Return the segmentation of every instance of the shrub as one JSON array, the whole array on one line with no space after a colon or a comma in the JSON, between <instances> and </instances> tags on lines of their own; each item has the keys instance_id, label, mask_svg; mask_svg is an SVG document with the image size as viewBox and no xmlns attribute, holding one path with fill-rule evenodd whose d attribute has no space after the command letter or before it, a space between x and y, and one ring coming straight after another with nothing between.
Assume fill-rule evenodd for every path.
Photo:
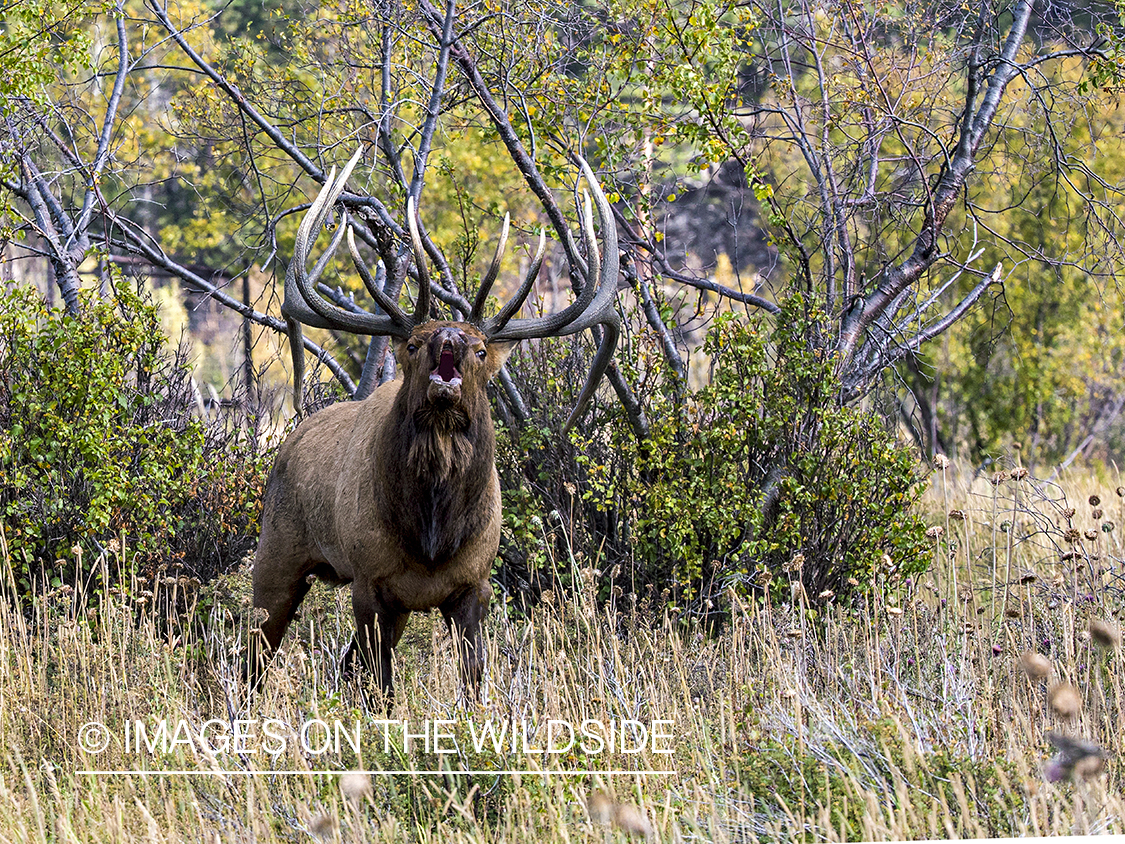
<instances>
[{"instance_id":1,"label":"shrub","mask_svg":"<svg viewBox=\"0 0 1125 844\"><path fill-rule=\"evenodd\" d=\"M695 391L677 391L671 372L664 371L641 392L652 433L646 443L635 440L622 414L612 410L606 425L591 428L568 444L549 448L547 435L530 438L545 443L521 464L501 449L510 510L505 510L511 543L528 545L527 512L570 511L574 504L562 490L574 490L584 525L570 527L575 542L625 589L666 590L669 602L703 614L716 607L727 587L746 594L770 587L788 597L788 582L799 579L811 601L842 599L925 568L930 560L924 523L911 509L925 485L915 458L874 413L840 405L832 358L810 344L819 318L796 296L775 319L740 320L729 314L718 317L703 347L711 359L711 382Z\"/></svg>"},{"instance_id":2,"label":"shrub","mask_svg":"<svg viewBox=\"0 0 1125 844\"><path fill-rule=\"evenodd\" d=\"M0 515L19 590L27 594L45 585L78 584L96 587L97 567L91 563L100 551L118 568L149 574L158 567L179 565L189 576L206 577L244 551L256 517L262 470L252 442L228 450L231 437L205 427L191 412L193 405L189 371L168 357L155 310L127 291L120 291L115 303L86 299L77 318L46 307L32 291L18 290L0 298Z\"/></svg>"}]
</instances>

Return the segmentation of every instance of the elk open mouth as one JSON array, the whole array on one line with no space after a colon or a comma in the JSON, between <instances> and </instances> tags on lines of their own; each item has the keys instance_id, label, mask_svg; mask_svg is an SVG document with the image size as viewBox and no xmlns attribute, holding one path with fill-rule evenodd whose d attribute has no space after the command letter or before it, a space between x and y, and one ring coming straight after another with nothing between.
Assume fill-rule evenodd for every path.
<instances>
[{"instance_id":1,"label":"elk open mouth","mask_svg":"<svg viewBox=\"0 0 1125 844\"><path fill-rule=\"evenodd\" d=\"M458 386L461 382L461 374L456 365L454 352L447 347L442 350L438 364L431 372L430 381L441 382L450 386Z\"/></svg>"}]
</instances>

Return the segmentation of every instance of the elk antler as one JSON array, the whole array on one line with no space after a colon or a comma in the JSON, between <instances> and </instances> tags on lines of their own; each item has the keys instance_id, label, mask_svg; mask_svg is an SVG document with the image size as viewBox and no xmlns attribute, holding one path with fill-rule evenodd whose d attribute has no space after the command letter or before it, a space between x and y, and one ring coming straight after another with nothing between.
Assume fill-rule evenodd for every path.
<instances>
[{"instance_id":1,"label":"elk antler","mask_svg":"<svg viewBox=\"0 0 1125 844\"><path fill-rule=\"evenodd\" d=\"M362 154L360 148L344 167L337 179L334 166L322 189L306 213L298 229L293 256L287 271L282 312L286 317L312 327L337 329L365 335L385 335L406 338L415 325L382 290L381 286L371 276L360 256L351 235L351 223L346 212L329 245L310 273L307 268L308 255L323 226L326 219ZM362 311L345 310L323 298L316 290L316 282L346 232L351 254L370 295L385 312L385 316Z\"/></svg>"},{"instance_id":2,"label":"elk antler","mask_svg":"<svg viewBox=\"0 0 1125 844\"><path fill-rule=\"evenodd\" d=\"M604 241L600 257L594 226L589 194L584 194L580 224L586 241L588 261L587 267L578 268L586 277L578 298L560 312L542 317L510 320L524 302L542 259L544 241L541 234L540 247L529 273L519 291L496 316L483 322L479 327L492 340L504 341L566 336L598 325L602 327L603 334L589 374L564 430L569 430L582 416L610 362L620 333L620 318L614 306L619 272L619 260L617 231L610 206L591 168L582 157L576 158L594 197Z\"/></svg>"},{"instance_id":3,"label":"elk antler","mask_svg":"<svg viewBox=\"0 0 1125 844\"><path fill-rule=\"evenodd\" d=\"M357 250L352 232L352 222L346 211L326 250L310 272L307 267L310 252L330 212L362 154L359 149L337 176L335 167L299 225L292 261L287 270L282 310L288 324L293 355L296 411L299 415L303 385L303 355L300 324L368 335L383 335L403 339L430 317L430 279L412 196L407 203L408 226L417 269L419 291L413 315L408 315L381 289L384 270L380 263L374 278ZM592 192L605 244L599 255L589 194L585 194L579 220L587 247L588 265L576 267L584 282L576 300L558 313L536 318L514 319L532 289L545 255L546 237L541 231L537 251L515 295L492 317L484 318L483 313L489 292L498 274L507 239L510 220L506 213L496 253L475 297L467 322L477 326L490 342L566 336L600 324L604 331L590 372L564 430L568 429L581 417L611 359L620 331L620 319L614 306L619 267L617 232L610 206L586 160L576 159ZM325 299L316 289L316 281L346 234L351 256L367 290L384 314L347 310Z\"/></svg>"}]
</instances>

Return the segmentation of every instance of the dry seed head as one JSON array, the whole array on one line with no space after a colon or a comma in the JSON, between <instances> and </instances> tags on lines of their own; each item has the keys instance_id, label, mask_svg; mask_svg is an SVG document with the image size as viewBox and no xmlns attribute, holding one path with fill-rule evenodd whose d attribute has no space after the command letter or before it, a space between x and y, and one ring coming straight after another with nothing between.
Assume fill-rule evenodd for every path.
<instances>
[{"instance_id":1,"label":"dry seed head","mask_svg":"<svg viewBox=\"0 0 1125 844\"><path fill-rule=\"evenodd\" d=\"M1120 486L1116 488L1116 494L1120 497L1125 497L1125 487Z\"/></svg>"},{"instance_id":2,"label":"dry seed head","mask_svg":"<svg viewBox=\"0 0 1125 844\"><path fill-rule=\"evenodd\" d=\"M618 804L615 810L613 819L614 825L627 835L632 836L648 837L653 831L648 820L638 807L630 804Z\"/></svg>"},{"instance_id":3,"label":"dry seed head","mask_svg":"<svg viewBox=\"0 0 1125 844\"><path fill-rule=\"evenodd\" d=\"M1064 540L1069 543L1072 544L1076 543L1081 537L1081 532L1075 528L1068 528L1063 535Z\"/></svg>"},{"instance_id":4,"label":"dry seed head","mask_svg":"<svg viewBox=\"0 0 1125 844\"><path fill-rule=\"evenodd\" d=\"M1026 571L1021 574L1018 582L1022 585L1026 585L1035 582L1038 578L1036 574L1030 571Z\"/></svg>"},{"instance_id":5,"label":"dry seed head","mask_svg":"<svg viewBox=\"0 0 1125 844\"><path fill-rule=\"evenodd\" d=\"M1094 620L1090 622L1089 629L1092 640L1098 645L1103 648L1110 649L1114 649L1120 646L1121 642L1121 636L1120 632L1114 625L1102 620Z\"/></svg>"},{"instance_id":6,"label":"dry seed head","mask_svg":"<svg viewBox=\"0 0 1125 844\"><path fill-rule=\"evenodd\" d=\"M940 470L944 470L950 466L950 462L947 456L943 454L939 454L934 457L933 463L936 469Z\"/></svg>"},{"instance_id":7,"label":"dry seed head","mask_svg":"<svg viewBox=\"0 0 1125 844\"><path fill-rule=\"evenodd\" d=\"M1008 472L1000 471L993 474L990 480L993 486L998 486L1008 479Z\"/></svg>"},{"instance_id":8,"label":"dry seed head","mask_svg":"<svg viewBox=\"0 0 1125 844\"><path fill-rule=\"evenodd\" d=\"M828 600L832 599L835 595L834 591L830 589L826 589L819 593L818 598L822 600Z\"/></svg>"},{"instance_id":9,"label":"dry seed head","mask_svg":"<svg viewBox=\"0 0 1125 844\"><path fill-rule=\"evenodd\" d=\"M786 572L791 573L800 572L805 561L805 557L803 553L796 553L784 567Z\"/></svg>"},{"instance_id":10,"label":"dry seed head","mask_svg":"<svg viewBox=\"0 0 1125 844\"><path fill-rule=\"evenodd\" d=\"M1028 476L1028 469L1024 467L1019 467L1010 471L1010 475L1013 480L1022 480Z\"/></svg>"},{"instance_id":11,"label":"dry seed head","mask_svg":"<svg viewBox=\"0 0 1125 844\"><path fill-rule=\"evenodd\" d=\"M1048 702L1050 707L1058 716L1068 719L1075 717L1081 711L1082 703L1080 693L1072 684L1064 682L1055 685L1048 691Z\"/></svg>"},{"instance_id":12,"label":"dry seed head","mask_svg":"<svg viewBox=\"0 0 1125 844\"><path fill-rule=\"evenodd\" d=\"M941 538L944 533L944 528L936 525L928 528L925 533L928 539L937 540Z\"/></svg>"},{"instance_id":13,"label":"dry seed head","mask_svg":"<svg viewBox=\"0 0 1125 844\"><path fill-rule=\"evenodd\" d=\"M1097 540L1098 536L1098 531L1090 529L1092 530L1086 530L1083 535L1085 539L1092 542Z\"/></svg>"},{"instance_id":14,"label":"dry seed head","mask_svg":"<svg viewBox=\"0 0 1125 844\"><path fill-rule=\"evenodd\" d=\"M324 812L320 812L310 819L308 823L309 831L313 837L326 839L332 836L333 828L333 824L330 816Z\"/></svg>"},{"instance_id":15,"label":"dry seed head","mask_svg":"<svg viewBox=\"0 0 1125 844\"><path fill-rule=\"evenodd\" d=\"M1074 774L1078 777L1085 780L1094 778L1105 773L1106 769L1106 759L1095 755L1091 755L1083 758L1076 763L1074 767Z\"/></svg>"},{"instance_id":16,"label":"dry seed head","mask_svg":"<svg viewBox=\"0 0 1125 844\"><path fill-rule=\"evenodd\" d=\"M1106 533L1111 533L1115 529L1115 525L1113 521L1108 521L1103 523L1101 527L1102 531Z\"/></svg>"},{"instance_id":17,"label":"dry seed head","mask_svg":"<svg viewBox=\"0 0 1125 844\"><path fill-rule=\"evenodd\" d=\"M1062 512L1063 517L1069 521L1069 520L1073 518L1076 512L1075 508L1071 507L1066 507Z\"/></svg>"},{"instance_id":18,"label":"dry seed head","mask_svg":"<svg viewBox=\"0 0 1125 844\"><path fill-rule=\"evenodd\" d=\"M949 511L948 515L951 520L958 521L964 521L966 517L965 513L959 509L954 509Z\"/></svg>"},{"instance_id":19,"label":"dry seed head","mask_svg":"<svg viewBox=\"0 0 1125 844\"><path fill-rule=\"evenodd\" d=\"M340 781L340 787L345 796L357 802L372 794L373 790L370 776L359 771L350 771L342 775Z\"/></svg>"},{"instance_id":20,"label":"dry seed head","mask_svg":"<svg viewBox=\"0 0 1125 844\"><path fill-rule=\"evenodd\" d=\"M1059 782L1069 780L1074 774L1083 779L1088 779L1099 775L1105 771L1105 761L1108 755L1101 747L1084 739L1069 736L1051 730L1046 737L1050 743L1059 752L1048 763L1045 769L1046 778L1050 782Z\"/></svg>"},{"instance_id":21,"label":"dry seed head","mask_svg":"<svg viewBox=\"0 0 1125 844\"><path fill-rule=\"evenodd\" d=\"M1095 508L1091 514L1091 518L1095 521L1101 520L1104 514L1103 510L1099 508Z\"/></svg>"},{"instance_id":22,"label":"dry seed head","mask_svg":"<svg viewBox=\"0 0 1125 844\"><path fill-rule=\"evenodd\" d=\"M1045 656L1037 652L1031 650L1027 650L1020 656L1020 664L1024 671L1031 679L1036 680L1045 678L1051 673L1051 663Z\"/></svg>"},{"instance_id":23,"label":"dry seed head","mask_svg":"<svg viewBox=\"0 0 1125 844\"><path fill-rule=\"evenodd\" d=\"M607 824L613 819L615 807L614 801L603 791L594 791L587 796L586 807L591 822Z\"/></svg>"},{"instance_id":24,"label":"dry seed head","mask_svg":"<svg viewBox=\"0 0 1125 844\"><path fill-rule=\"evenodd\" d=\"M1094 494L1089 497L1088 502L1092 507L1097 507L1101 502L1101 498L1096 494Z\"/></svg>"},{"instance_id":25,"label":"dry seed head","mask_svg":"<svg viewBox=\"0 0 1125 844\"><path fill-rule=\"evenodd\" d=\"M1022 443L1018 441L1014 441L1012 444L1012 449L1019 452L1022 448Z\"/></svg>"}]
</instances>

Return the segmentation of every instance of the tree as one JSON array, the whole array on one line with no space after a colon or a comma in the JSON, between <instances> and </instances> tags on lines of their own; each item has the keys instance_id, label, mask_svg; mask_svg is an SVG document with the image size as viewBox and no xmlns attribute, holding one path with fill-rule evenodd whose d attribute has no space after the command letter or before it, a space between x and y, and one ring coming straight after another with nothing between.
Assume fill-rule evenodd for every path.
<instances>
[{"instance_id":1,"label":"tree","mask_svg":"<svg viewBox=\"0 0 1125 844\"><path fill-rule=\"evenodd\" d=\"M202 185L197 207L223 205L241 220L239 242L264 265L285 254L287 218L358 142L379 158L367 184L340 197L367 248L382 261L386 294L399 297L415 282L400 207L444 179L458 206L460 268L449 261L430 230L422 237L439 270L432 292L456 315L467 309L458 273L472 265L482 219L500 205L498 191L464 191L490 165L505 186L521 180L523 193L503 197L551 226L576 289L586 262L555 193L574 177L564 161L578 150L598 164L615 200L629 280L645 322L681 383L689 374L681 324L692 317L687 294L773 314L790 291L827 316L811 327L807 341L831 357L843 386L838 401L853 402L1001 289L1007 264L1021 259L1018 243L998 236L998 222L1021 211L982 204L984 175L993 171L1029 188L1050 173L1066 181L1094 219L1111 232L1119 188L1059 144L1052 128L1096 102L1096 88L1116 80L1116 12L1098 4L1079 11L1053 7L1036 16L1031 0L981 5L896 3L868 8L848 0L734 4L712 0L621 0L603 8L535 2L514 5L320 6L313 15L280 20L266 46L249 36L216 38L213 17L202 8L169 9L155 1L113 10L116 44L88 80L59 76L47 98L19 97L6 144L14 167L3 183L55 262L60 285L71 285L82 259L92 251L175 273L258 324L281 332L282 322L223 292L223 275L206 277L162 245L159 233L135 218L128 202L155 174L118 156L130 120L119 115L127 81L154 74L175 75L177 120L167 127L191 155L210 155L222 180ZM734 169L750 189L772 238L777 263L752 284L723 284L662 236L677 190L706 182ZM328 363L342 383L361 394L394 370L380 340L368 347L358 379L316 343L305 346ZM648 430L643 401L616 367L609 376L639 438ZM509 412L522 419L527 404L507 377L501 381ZM467 165L456 144L467 137L491 159ZM1052 142L1034 153L1020 140L1045 131ZM1079 65L1081 83L1067 83L1054 68ZM340 307L352 307L351 294L324 286ZM129 27L143 34L130 54ZM1082 266L1081 255L1050 259Z\"/></svg>"}]
</instances>

